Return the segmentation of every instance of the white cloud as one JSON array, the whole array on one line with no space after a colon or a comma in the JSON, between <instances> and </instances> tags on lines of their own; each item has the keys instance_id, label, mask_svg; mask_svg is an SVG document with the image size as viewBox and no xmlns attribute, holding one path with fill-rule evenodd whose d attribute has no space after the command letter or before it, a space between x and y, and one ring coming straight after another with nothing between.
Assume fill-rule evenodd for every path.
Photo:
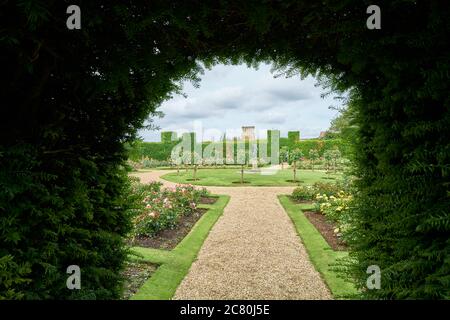
<instances>
[{"instance_id":1,"label":"white cloud","mask_svg":"<svg viewBox=\"0 0 450 320\"><path fill-rule=\"evenodd\" d=\"M309 138L318 136L321 130L326 130L329 126L330 121L337 113L327 107L336 104L332 95L325 98L321 98L322 89L314 85L316 81L311 76L302 81L299 77L291 78L274 78L268 65L261 65L258 70L250 69L243 65L237 66L229 66L219 65L210 70L206 70L198 89L187 82L183 91L188 97L177 95L170 100L163 103L159 110L164 112L165 117L161 119L155 119L155 124L160 126L162 130L176 130L181 129L192 130L194 121L201 121L203 129L217 129L224 133L228 129L238 129L243 125L254 125L258 128L280 129L282 136L291 130L300 130L302 138ZM148 141L159 141L159 132L141 131L141 136ZM212 138L205 135L205 139Z\"/></svg>"},{"instance_id":2,"label":"white cloud","mask_svg":"<svg viewBox=\"0 0 450 320\"><path fill-rule=\"evenodd\" d=\"M257 122L267 124L273 124L280 125L284 124L287 121L286 114L287 113L274 111L270 111L268 112L261 113L256 117Z\"/></svg>"}]
</instances>

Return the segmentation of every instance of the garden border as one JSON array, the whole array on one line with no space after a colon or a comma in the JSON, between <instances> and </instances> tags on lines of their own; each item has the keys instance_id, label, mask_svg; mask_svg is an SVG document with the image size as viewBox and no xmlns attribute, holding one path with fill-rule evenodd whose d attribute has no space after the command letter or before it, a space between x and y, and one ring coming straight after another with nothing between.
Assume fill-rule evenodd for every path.
<instances>
[{"instance_id":1,"label":"garden border","mask_svg":"<svg viewBox=\"0 0 450 320\"><path fill-rule=\"evenodd\" d=\"M175 293L177 288L188 272L209 232L222 214L231 197L224 195L213 195L218 196L218 200L214 204L198 206L208 209L181 242L172 250L165 250L137 247L133 247L132 251L142 256L142 259L149 262L159 264L159 266L155 272L131 298L131 300L170 300Z\"/></svg>"},{"instance_id":2,"label":"garden border","mask_svg":"<svg viewBox=\"0 0 450 320\"><path fill-rule=\"evenodd\" d=\"M329 245L317 229L314 227L303 213L303 210L307 210L311 208L311 204L297 204L291 201L287 195L277 195L280 203L292 221L298 234L308 253L310 259L316 269L322 276L334 297L340 299L353 298L358 294L356 287L350 282L342 278L332 266L337 264L338 260L348 256L348 252L344 251L334 251Z\"/></svg>"}]
</instances>

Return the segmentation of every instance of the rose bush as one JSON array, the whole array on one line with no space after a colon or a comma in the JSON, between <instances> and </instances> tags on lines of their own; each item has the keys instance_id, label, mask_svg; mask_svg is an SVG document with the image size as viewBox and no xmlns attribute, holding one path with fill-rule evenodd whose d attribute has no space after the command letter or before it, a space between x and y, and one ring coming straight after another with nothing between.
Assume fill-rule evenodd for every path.
<instances>
[{"instance_id":1,"label":"rose bush","mask_svg":"<svg viewBox=\"0 0 450 320\"><path fill-rule=\"evenodd\" d=\"M330 196L334 195L335 196L342 190L348 191L348 188L342 183L331 183L317 182L312 185L302 185L294 189L291 195L293 199L298 201L305 200L314 200L316 194L325 194L326 196Z\"/></svg>"},{"instance_id":2,"label":"rose bush","mask_svg":"<svg viewBox=\"0 0 450 320\"><path fill-rule=\"evenodd\" d=\"M342 183L337 183L315 182L313 186L316 191L315 193L326 194L328 197L333 195L335 196L342 190L346 189Z\"/></svg>"},{"instance_id":3,"label":"rose bush","mask_svg":"<svg viewBox=\"0 0 450 320\"><path fill-rule=\"evenodd\" d=\"M163 230L176 228L181 216L186 216L191 214L196 210L201 197L207 195L206 189L197 190L191 185L178 185L172 188L162 188L162 184L158 182L154 182L147 184L142 184L138 183L134 185L134 191L137 199L139 199L135 211L133 236L147 236L152 237Z\"/></svg>"},{"instance_id":4,"label":"rose bush","mask_svg":"<svg viewBox=\"0 0 450 320\"><path fill-rule=\"evenodd\" d=\"M329 196L324 193L317 193L315 197L315 206L316 210L321 212L328 218L333 221L337 223L337 228L333 231L340 236L348 231L351 225L351 204L353 199L352 195L342 190L334 195Z\"/></svg>"},{"instance_id":5,"label":"rose bush","mask_svg":"<svg viewBox=\"0 0 450 320\"><path fill-rule=\"evenodd\" d=\"M300 186L294 189L291 195L292 199L298 201L313 200L314 197L316 192L316 189L312 186L306 185L308 186Z\"/></svg>"}]
</instances>

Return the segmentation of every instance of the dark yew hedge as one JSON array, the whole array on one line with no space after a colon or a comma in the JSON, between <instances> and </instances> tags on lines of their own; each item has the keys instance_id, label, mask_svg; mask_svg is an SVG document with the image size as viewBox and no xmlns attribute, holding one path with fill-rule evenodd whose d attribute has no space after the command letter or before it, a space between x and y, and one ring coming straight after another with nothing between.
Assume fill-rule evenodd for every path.
<instances>
[{"instance_id":1,"label":"dark yew hedge","mask_svg":"<svg viewBox=\"0 0 450 320\"><path fill-rule=\"evenodd\" d=\"M4 1L0 4L2 81L0 121L0 296L14 298L116 298L120 296L119 271L127 254L121 238L129 231L129 212L125 194L127 189L122 168L126 153L123 144L134 140L137 129L142 127L147 116L177 89L177 80L185 79L196 81L200 60L206 64L275 62L277 67L289 74L316 74L336 90L351 89L355 112L358 185L355 240L352 244L355 263L348 269L367 298L449 298L450 266L449 130L450 126L449 97L449 4L440 0L396 1L377 1L382 11L382 30L368 30L365 26L369 1L354 0L342 1L193 1L141 0L77 1L82 11L82 28L71 32L65 25L67 1ZM65 289L66 266L78 263L82 271L82 290L74 291ZM382 270L381 290L365 290L367 266L377 264Z\"/></svg>"}]
</instances>

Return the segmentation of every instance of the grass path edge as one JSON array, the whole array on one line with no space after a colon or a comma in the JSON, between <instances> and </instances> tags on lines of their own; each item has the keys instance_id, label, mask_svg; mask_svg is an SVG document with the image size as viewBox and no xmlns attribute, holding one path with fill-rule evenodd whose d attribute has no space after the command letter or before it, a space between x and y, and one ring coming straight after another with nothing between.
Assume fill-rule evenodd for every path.
<instances>
[{"instance_id":1,"label":"grass path edge","mask_svg":"<svg viewBox=\"0 0 450 320\"><path fill-rule=\"evenodd\" d=\"M311 261L316 269L322 276L334 297L338 299L342 299L352 297L358 293L355 287L351 282L347 281L339 276L337 271L331 267L336 264L338 260L348 256L348 252L342 251L334 251L328 244L319 232L309 221L302 211L312 206L307 204L296 204L291 201L287 195L279 195L278 198L282 206L292 221L299 236L302 242L305 246Z\"/></svg>"}]
</instances>

